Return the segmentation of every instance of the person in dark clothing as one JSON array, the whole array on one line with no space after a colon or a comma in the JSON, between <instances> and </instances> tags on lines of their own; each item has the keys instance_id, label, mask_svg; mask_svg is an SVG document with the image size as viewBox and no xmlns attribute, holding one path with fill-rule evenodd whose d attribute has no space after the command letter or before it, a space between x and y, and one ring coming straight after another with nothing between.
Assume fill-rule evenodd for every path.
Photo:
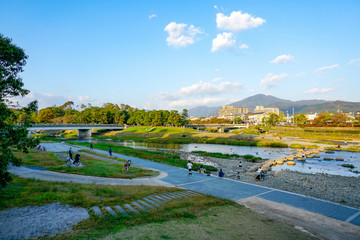
<instances>
[{"instance_id":1,"label":"person in dark clothing","mask_svg":"<svg viewBox=\"0 0 360 240\"><path fill-rule=\"evenodd\" d=\"M72 158L73 156L73 151L71 147L70 147L69 151L69 155L70 159L74 159Z\"/></svg>"},{"instance_id":2,"label":"person in dark clothing","mask_svg":"<svg viewBox=\"0 0 360 240\"><path fill-rule=\"evenodd\" d=\"M90 142L90 149L93 150L93 144L94 143Z\"/></svg>"},{"instance_id":3,"label":"person in dark clothing","mask_svg":"<svg viewBox=\"0 0 360 240\"><path fill-rule=\"evenodd\" d=\"M224 173L221 168L219 172L219 177L224 177Z\"/></svg>"},{"instance_id":4,"label":"person in dark clothing","mask_svg":"<svg viewBox=\"0 0 360 240\"><path fill-rule=\"evenodd\" d=\"M112 150L110 146L109 151L109 155L112 156Z\"/></svg>"},{"instance_id":5,"label":"person in dark clothing","mask_svg":"<svg viewBox=\"0 0 360 240\"><path fill-rule=\"evenodd\" d=\"M80 155L78 152L75 156L74 163L79 162L80 162Z\"/></svg>"}]
</instances>

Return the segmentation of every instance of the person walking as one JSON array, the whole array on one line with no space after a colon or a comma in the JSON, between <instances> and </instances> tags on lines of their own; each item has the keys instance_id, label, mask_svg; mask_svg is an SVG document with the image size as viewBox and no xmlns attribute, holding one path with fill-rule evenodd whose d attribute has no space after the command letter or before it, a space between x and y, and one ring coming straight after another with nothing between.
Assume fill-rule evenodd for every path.
<instances>
[{"instance_id":1,"label":"person walking","mask_svg":"<svg viewBox=\"0 0 360 240\"><path fill-rule=\"evenodd\" d=\"M110 146L109 151L109 155L112 156L112 150Z\"/></svg>"},{"instance_id":2,"label":"person walking","mask_svg":"<svg viewBox=\"0 0 360 240\"><path fill-rule=\"evenodd\" d=\"M93 150L93 144L94 143L90 142L90 150Z\"/></svg>"},{"instance_id":3,"label":"person walking","mask_svg":"<svg viewBox=\"0 0 360 240\"><path fill-rule=\"evenodd\" d=\"M240 181L240 172L238 171L236 175L238 181L239 179Z\"/></svg>"},{"instance_id":4,"label":"person walking","mask_svg":"<svg viewBox=\"0 0 360 240\"><path fill-rule=\"evenodd\" d=\"M187 165L189 172L188 176L190 176L191 175L192 177L192 173L191 170L192 172L192 167L193 165L190 161L190 159L187 164Z\"/></svg>"},{"instance_id":5,"label":"person walking","mask_svg":"<svg viewBox=\"0 0 360 240\"><path fill-rule=\"evenodd\" d=\"M242 166L242 162L240 160L239 164L239 168L243 167Z\"/></svg>"},{"instance_id":6,"label":"person walking","mask_svg":"<svg viewBox=\"0 0 360 240\"><path fill-rule=\"evenodd\" d=\"M69 155L70 159L72 159L73 153L73 151L71 147L70 147L69 151Z\"/></svg>"}]
</instances>

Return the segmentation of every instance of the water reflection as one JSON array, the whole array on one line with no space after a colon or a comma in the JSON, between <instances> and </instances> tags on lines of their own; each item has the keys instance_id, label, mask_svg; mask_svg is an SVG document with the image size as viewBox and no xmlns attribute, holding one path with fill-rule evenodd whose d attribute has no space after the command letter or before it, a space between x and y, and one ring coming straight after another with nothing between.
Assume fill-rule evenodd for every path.
<instances>
[{"instance_id":1,"label":"water reflection","mask_svg":"<svg viewBox=\"0 0 360 240\"><path fill-rule=\"evenodd\" d=\"M138 149L159 150L170 150L190 152L195 151L217 152L225 154L233 154L244 155L248 154L266 159L275 159L292 154L297 150L286 148L265 148L245 146L237 146L214 144L200 144L196 143L188 144L164 143L152 143L128 141L118 141L110 139L105 140L93 139L92 143L112 143L112 144L130 147ZM320 158L307 158L305 162L296 161L296 166L287 166L287 164L274 166L273 170L287 169L307 173L323 173L335 175L350 176L360 176L360 174L349 171L352 169L340 166L343 164L350 164L354 165L353 171L360 171L360 153L358 152L335 151L332 155L324 152L320 153ZM324 157L337 158L343 158L344 161L329 160L331 161L324 160ZM78 140L84 142L90 142L90 140Z\"/></svg>"}]
</instances>

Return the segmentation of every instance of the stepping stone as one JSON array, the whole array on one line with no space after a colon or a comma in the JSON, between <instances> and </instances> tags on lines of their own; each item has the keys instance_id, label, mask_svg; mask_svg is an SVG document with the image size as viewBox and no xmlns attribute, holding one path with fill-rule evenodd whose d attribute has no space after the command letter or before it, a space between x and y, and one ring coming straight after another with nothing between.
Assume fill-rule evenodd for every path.
<instances>
[{"instance_id":1,"label":"stepping stone","mask_svg":"<svg viewBox=\"0 0 360 240\"><path fill-rule=\"evenodd\" d=\"M181 197L173 194L167 193L163 194L167 196L168 196L174 199L180 198Z\"/></svg>"},{"instance_id":2,"label":"stepping stone","mask_svg":"<svg viewBox=\"0 0 360 240\"><path fill-rule=\"evenodd\" d=\"M130 216L124 209L117 205L115 207L118 211L127 216L130 217Z\"/></svg>"},{"instance_id":3,"label":"stepping stone","mask_svg":"<svg viewBox=\"0 0 360 240\"><path fill-rule=\"evenodd\" d=\"M142 210L144 211L148 211L148 209L138 203L134 201L135 202L130 203L136 206Z\"/></svg>"},{"instance_id":4,"label":"stepping stone","mask_svg":"<svg viewBox=\"0 0 360 240\"><path fill-rule=\"evenodd\" d=\"M124 204L125 207L131 211L137 214L140 214L140 212L136 209L132 207L132 206L128 204Z\"/></svg>"},{"instance_id":5,"label":"stepping stone","mask_svg":"<svg viewBox=\"0 0 360 240\"><path fill-rule=\"evenodd\" d=\"M151 196L157 198L161 199L161 200L166 202L170 200L171 199L167 198L157 195L153 195Z\"/></svg>"},{"instance_id":6,"label":"stepping stone","mask_svg":"<svg viewBox=\"0 0 360 240\"><path fill-rule=\"evenodd\" d=\"M111 207L107 206L105 208L112 216L117 217L117 214L115 213Z\"/></svg>"},{"instance_id":7,"label":"stepping stone","mask_svg":"<svg viewBox=\"0 0 360 240\"><path fill-rule=\"evenodd\" d=\"M162 204L166 203L162 201L157 198L150 196L146 197L161 204Z\"/></svg>"},{"instance_id":8,"label":"stepping stone","mask_svg":"<svg viewBox=\"0 0 360 240\"><path fill-rule=\"evenodd\" d=\"M97 206L93 206L92 209L94 210L95 214L99 216L99 217L103 217L104 216L102 212L101 213L101 209Z\"/></svg>"},{"instance_id":9,"label":"stepping stone","mask_svg":"<svg viewBox=\"0 0 360 240\"><path fill-rule=\"evenodd\" d=\"M172 198L174 197L168 196L167 195L163 193L164 194L159 194L159 196L166 198L170 200L174 199Z\"/></svg>"},{"instance_id":10,"label":"stepping stone","mask_svg":"<svg viewBox=\"0 0 360 240\"><path fill-rule=\"evenodd\" d=\"M168 200L171 200L172 198L163 194L159 194L156 196L159 196Z\"/></svg>"},{"instance_id":11,"label":"stepping stone","mask_svg":"<svg viewBox=\"0 0 360 240\"><path fill-rule=\"evenodd\" d=\"M182 192L177 192L176 194L183 197L184 197L188 196Z\"/></svg>"},{"instance_id":12,"label":"stepping stone","mask_svg":"<svg viewBox=\"0 0 360 240\"><path fill-rule=\"evenodd\" d=\"M143 205L144 205L149 208L153 209L155 208L151 205L147 203L142 200L137 200L137 202L138 202Z\"/></svg>"},{"instance_id":13,"label":"stepping stone","mask_svg":"<svg viewBox=\"0 0 360 240\"><path fill-rule=\"evenodd\" d=\"M162 193L164 194L161 194L161 196L167 197L171 199L177 198L176 197L166 193Z\"/></svg>"},{"instance_id":14,"label":"stepping stone","mask_svg":"<svg viewBox=\"0 0 360 240\"><path fill-rule=\"evenodd\" d=\"M146 197L142 199L152 204L153 205L158 206L162 206L160 204L154 201L149 199L149 198Z\"/></svg>"},{"instance_id":15,"label":"stepping stone","mask_svg":"<svg viewBox=\"0 0 360 240\"><path fill-rule=\"evenodd\" d=\"M186 196L180 193L181 192L177 192L175 193L168 193L170 194L178 197L181 198L185 197Z\"/></svg>"}]
</instances>

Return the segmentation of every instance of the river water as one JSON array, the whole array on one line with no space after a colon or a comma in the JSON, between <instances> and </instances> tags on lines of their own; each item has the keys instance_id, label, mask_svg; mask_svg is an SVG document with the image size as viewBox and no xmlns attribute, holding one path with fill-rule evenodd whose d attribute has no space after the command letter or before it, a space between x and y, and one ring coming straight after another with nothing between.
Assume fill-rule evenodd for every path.
<instances>
[{"instance_id":1,"label":"river water","mask_svg":"<svg viewBox=\"0 0 360 240\"><path fill-rule=\"evenodd\" d=\"M289 148L267 148L243 146L238 146L214 144L201 144L197 143L185 144L163 143L150 143L144 142L124 141L104 140L92 139L93 144L100 143L109 143L138 149L157 150L163 150L182 151L189 152L196 151L217 152L225 154L233 154L244 155L248 154L266 159L274 159L292 154L297 151ZM331 154L323 152L320 153L320 158L312 158L314 159L307 158L305 162L300 162L295 159L296 165L294 166L289 166L285 163L282 165L278 165L272 168L275 171L283 169L307 173L322 173L334 175L349 176L360 177L360 173L356 173L353 171L360 171L360 152L335 151ZM324 160L324 157L337 158L343 158L345 161ZM340 166L343 164L352 164L355 168L351 169L346 167ZM91 140L77 140L88 142Z\"/></svg>"}]
</instances>

